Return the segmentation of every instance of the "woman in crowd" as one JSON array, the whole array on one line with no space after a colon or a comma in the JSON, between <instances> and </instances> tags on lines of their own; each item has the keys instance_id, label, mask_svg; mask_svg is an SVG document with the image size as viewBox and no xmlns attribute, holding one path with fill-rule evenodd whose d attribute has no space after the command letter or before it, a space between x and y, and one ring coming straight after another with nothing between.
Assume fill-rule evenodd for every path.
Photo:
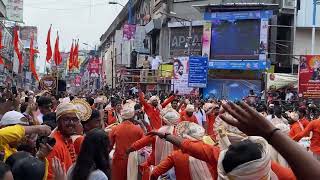
<instances>
[{"instance_id":1,"label":"woman in crowd","mask_svg":"<svg viewBox=\"0 0 320 180\"><path fill-rule=\"evenodd\" d=\"M110 144L109 139L107 135L103 130L97 129L93 129L87 133L82 144L81 149L76 162L70 169L68 172L67 179L70 180L108 180L108 176L110 179L110 172L109 157L108 157L110 150Z\"/></svg>"}]
</instances>

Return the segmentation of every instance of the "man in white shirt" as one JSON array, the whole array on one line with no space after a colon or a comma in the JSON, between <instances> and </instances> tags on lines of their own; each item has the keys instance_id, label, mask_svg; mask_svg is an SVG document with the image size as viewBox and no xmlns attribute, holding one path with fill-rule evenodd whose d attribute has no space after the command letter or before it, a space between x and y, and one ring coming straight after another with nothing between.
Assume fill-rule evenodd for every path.
<instances>
[{"instance_id":1,"label":"man in white shirt","mask_svg":"<svg viewBox=\"0 0 320 180\"><path fill-rule=\"evenodd\" d=\"M152 59L151 64L152 74L155 82L156 80L156 79L158 75L158 72L157 74L160 64L161 64L161 60L160 56L156 56L156 57Z\"/></svg>"},{"instance_id":2,"label":"man in white shirt","mask_svg":"<svg viewBox=\"0 0 320 180\"><path fill-rule=\"evenodd\" d=\"M290 90L291 89L287 89L285 100L287 102L289 102L293 99L294 95Z\"/></svg>"},{"instance_id":3,"label":"man in white shirt","mask_svg":"<svg viewBox=\"0 0 320 180\"><path fill-rule=\"evenodd\" d=\"M195 100L194 106L195 104L195 110L194 114L197 120L199 125L205 128L206 126L206 114L204 110L202 109L201 102L199 100Z\"/></svg>"},{"instance_id":4,"label":"man in white shirt","mask_svg":"<svg viewBox=\"0 0 320 180\"><path fill-rule=\"evenodd\" d=\"M51 98L43 96L41 97L37 100L37 102L39 110L39 116L38 114L37 119L41 125L43 122L43 116L51 112L52 103Z\"/></svg>"}]
</instances>

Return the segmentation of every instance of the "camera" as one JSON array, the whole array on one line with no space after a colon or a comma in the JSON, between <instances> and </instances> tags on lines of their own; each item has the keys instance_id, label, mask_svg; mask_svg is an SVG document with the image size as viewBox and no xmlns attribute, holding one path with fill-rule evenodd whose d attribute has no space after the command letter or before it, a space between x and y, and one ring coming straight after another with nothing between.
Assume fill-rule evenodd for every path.
<instances>
[{"instance_id":1,"label":"camera","mask_svg":"<svg viewBox=\"0 0 320 180\"><path fill-rule=\"evenodd\" d=\"M39 136L36 142L37 149L38 148L40 147L40 144L44 144L44 145L48 144L52 147L56 144L56 140L53 138L46 136Z\"/></svg>"}]
</instances>

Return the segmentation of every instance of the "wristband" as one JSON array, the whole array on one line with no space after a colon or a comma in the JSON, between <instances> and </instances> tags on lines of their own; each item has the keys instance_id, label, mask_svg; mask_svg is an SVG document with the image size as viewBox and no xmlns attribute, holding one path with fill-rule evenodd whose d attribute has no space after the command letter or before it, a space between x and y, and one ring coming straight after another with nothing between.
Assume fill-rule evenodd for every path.
<instances>
[{"instance_id":1,"label":"wristband","mask_svg":"<svg viewBox=\"0 0 320 180\"><path fill-rule=\"evenodd\" d=\"M271 141L273 136L276 132L280 130L279 128L276 128L274 129L269 133L267 137L267 141L270 142Z\"/></svg>"}]
</instances>

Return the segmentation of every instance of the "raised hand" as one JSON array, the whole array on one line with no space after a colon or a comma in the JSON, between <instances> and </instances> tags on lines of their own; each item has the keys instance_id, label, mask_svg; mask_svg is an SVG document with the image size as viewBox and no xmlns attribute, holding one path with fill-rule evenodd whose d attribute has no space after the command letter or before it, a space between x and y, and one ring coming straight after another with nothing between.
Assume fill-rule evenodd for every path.
<instances>
[{"instance_id":1,"label":"raised hand","mask_svg":"<svg viewBox=\"0 0 320 180\"><path fill-rule=\"evenodd\" d=\"M163 133L155 131L152 131L150 132L146 135L157 136L161 138L161 139L165 138L165 133Z\"/></svg>"},{"instance_id":2,"label":"raised hand","mask_svg":"<svg viewBox=\"0 0 320 180\"><path fill-rule=\"evenodd\" d=\"M231 102L226 103L225 101L222 105L223 109L227 112L235 118L232 118L228 117L225 115L220 115L221 119L228 123L229 124L236 127L243 132L250 136L250 135L261 136L265 138L267 140L270 134L275 128L272 124L255 110L245 103L240 101L240 105L237 105Z\"/></svg>"}]
</instances>

